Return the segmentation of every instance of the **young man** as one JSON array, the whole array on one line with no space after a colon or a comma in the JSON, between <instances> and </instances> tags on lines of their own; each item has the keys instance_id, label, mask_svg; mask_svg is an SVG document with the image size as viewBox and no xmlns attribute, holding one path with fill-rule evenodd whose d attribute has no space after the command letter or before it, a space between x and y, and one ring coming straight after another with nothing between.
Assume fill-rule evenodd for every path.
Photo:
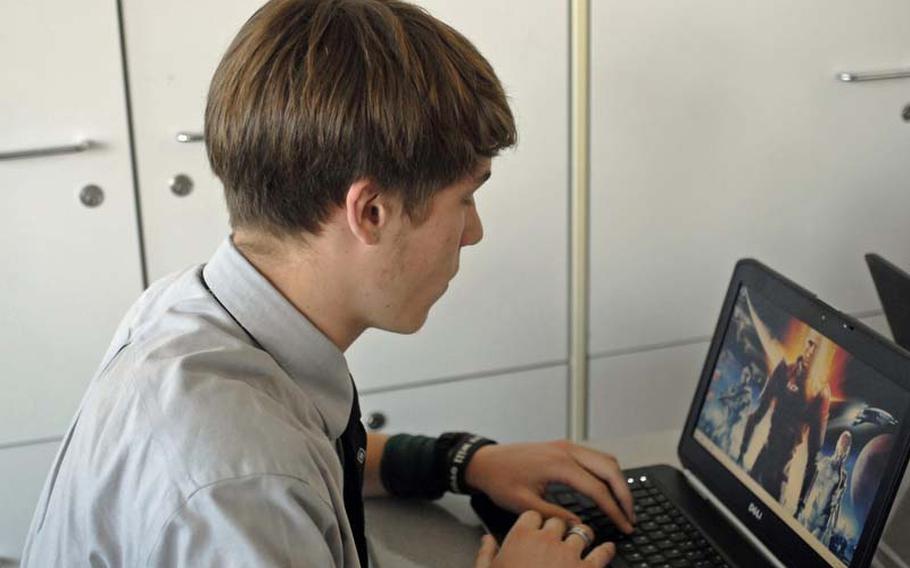
<instances>
[{"instance_id":1,"label":"young man","mask_svg":"<svg viewBox=\"0 0 910 568\"><path fill-rule=\"evenodd\" d=\"M478 555L478 567L606 566L614 550L607 544L582 555L591 534L572 514L541 499L547 482L567 482L592 497L621 528L632 531L632 499L615 458L567 443L497 445L471 434L451 433L438 437L364 435L355 388L342 354L369 326L402 333L416 332L457 271L460 249L481 241L482 228L472 195L490 177L492 157L516 141L514 122L499 82L489 65L462 35L409 4L379 0L271 0L244 25L213 76L206 113L206 144L212 168L224 184L233 232L208 263L157 281L126 315L65 439L37 508L23 560L23 566L367 566L362 493L434 498L446 491L486 491L499 505L524 513L500 550L487 538Z\"/></svg>"}]
</instances>

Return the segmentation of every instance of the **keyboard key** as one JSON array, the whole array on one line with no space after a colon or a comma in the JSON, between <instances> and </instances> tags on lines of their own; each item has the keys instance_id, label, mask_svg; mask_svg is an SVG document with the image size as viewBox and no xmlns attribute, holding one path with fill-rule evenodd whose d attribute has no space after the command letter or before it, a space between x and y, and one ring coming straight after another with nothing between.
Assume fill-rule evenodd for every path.
<instances>
[{"instance_id":1,"label":"keyboard key","mask_svg":"<svg viewBox=\"0 0 910 568\"><path fill-rule=\"evenodd\" d=\"M586 495L578 493L576 498L577 498L578 503L582 505L586 508L596 509L597 507L596 503Z\"/></svg>"},{"instance_id":2,"label":"keyboard key","mask_svg":"<svg viewBox=\"0 0 910 568\"><path fill-rule=\"evenodd\" d=\"M563 505L568 505L576 503L574 496L568 493L558 493L554 497L557 504Z\"/></svg>"}]
</instances>

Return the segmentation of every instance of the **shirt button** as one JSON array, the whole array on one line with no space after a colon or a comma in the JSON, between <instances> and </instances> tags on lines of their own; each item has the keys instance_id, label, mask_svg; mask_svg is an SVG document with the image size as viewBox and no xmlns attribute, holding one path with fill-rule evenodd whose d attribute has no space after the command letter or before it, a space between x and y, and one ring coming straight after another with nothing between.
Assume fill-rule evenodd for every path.
<instances>
[{"instance_id":1,"label":"shirt button","mask_svg":"<svg viewBox=\"0 0 910 568\"><path fill-rule=\"evenodd\" d=\"M364 448L359 448L357 454L357 459L358 463L363 464L365 461L366 457L366 453Z\"/></svg>"}]
</instances>

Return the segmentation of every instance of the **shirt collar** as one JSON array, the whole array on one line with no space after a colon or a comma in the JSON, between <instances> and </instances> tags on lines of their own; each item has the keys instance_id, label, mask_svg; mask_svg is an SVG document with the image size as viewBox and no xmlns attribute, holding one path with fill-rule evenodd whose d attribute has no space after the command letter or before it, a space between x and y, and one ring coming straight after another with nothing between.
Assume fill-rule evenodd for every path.
<instances>
[{"instance_id":1,"label":"shirt collar","mask_svg":"<svg viewBox=\"0 0 910 568\"><path fill-rule=\"evenodd\" d=\"M325 423L326 430L331 439L336 439L344 432L350 417L354 394L352 380L342 352L295 307L247 260L228 237L219 247L203 270L205 282L216 298L230 314L276 361L305 391L314 402Z\"/></svg>"}]
</instances>

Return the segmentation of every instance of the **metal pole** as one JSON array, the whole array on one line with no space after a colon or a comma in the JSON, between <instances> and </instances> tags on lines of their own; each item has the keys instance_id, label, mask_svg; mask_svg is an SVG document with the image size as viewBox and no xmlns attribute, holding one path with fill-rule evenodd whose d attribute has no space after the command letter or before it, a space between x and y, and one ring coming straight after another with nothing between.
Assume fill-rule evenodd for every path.
<instances>
[{"instance_id":1,"label":"metal pole","mask_svg":"<svg viewBox=\"0 0 910 568\"><path fill-rule=\"evenodd\" d=\"M588 336L589 234L589 81L590 47L589 28L590 0L571 0L571 174L571 279L569 425L569 437L574 441L586 440L588 433L588 372L587 349Z\"/></svg>"}]
</instances>

